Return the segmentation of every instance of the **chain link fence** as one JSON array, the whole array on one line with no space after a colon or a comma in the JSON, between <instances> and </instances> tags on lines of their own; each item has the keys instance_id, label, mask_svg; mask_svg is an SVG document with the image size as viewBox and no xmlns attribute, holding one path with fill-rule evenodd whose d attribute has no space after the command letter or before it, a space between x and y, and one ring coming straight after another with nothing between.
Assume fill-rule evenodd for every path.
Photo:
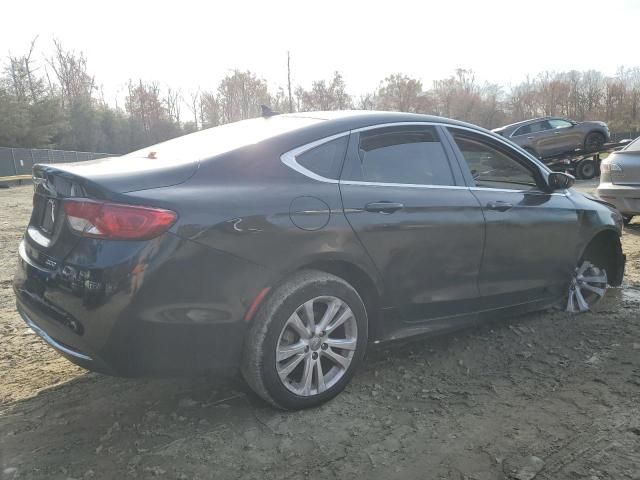
<instances>
[{"instance_id":1,"label":"chain link fence","mask_svg":"<svg viewBox=\"0 0 640 480\"><path fill-rule=\"evenodd\" d=\"M640 136L640 130L635 130L631 129L626 131L611 132L611 140L614 142L618 142L627 139L634 139Z\"/></svg>"},{"instance_id":2,"label":"chain link fence","mask_svg":"<svg viewBox=\"0 0 640 480\"><path fill-rule=\"evenodd\" d=\"M7 177L17 175L30 175L34 164L41 163L59 163L76 162L97 159L116 155L105 153L100 153L44 149L34 149L18 148L0 147L0 177Z\"/></svg>"}]
</instances>

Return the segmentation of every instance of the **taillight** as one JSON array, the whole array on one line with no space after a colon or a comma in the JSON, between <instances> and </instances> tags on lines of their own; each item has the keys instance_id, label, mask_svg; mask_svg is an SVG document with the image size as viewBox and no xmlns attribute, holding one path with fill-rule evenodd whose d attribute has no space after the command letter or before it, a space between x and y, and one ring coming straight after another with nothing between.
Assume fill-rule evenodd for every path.
<instances>
[{"instance_id":1,"label":"taillight","mask_svg":"<svg viewBox=\"0 0 640 480\"><path fill-rule=\"evenodd\" d=\"M63 204L68 223L72 230L79 235L96 238L119 240L147 240L158 236L170 228L177 218L177 214L169 210L132 205L118 204L82 199L66 199Z\"/></svg>"}]
</instances>

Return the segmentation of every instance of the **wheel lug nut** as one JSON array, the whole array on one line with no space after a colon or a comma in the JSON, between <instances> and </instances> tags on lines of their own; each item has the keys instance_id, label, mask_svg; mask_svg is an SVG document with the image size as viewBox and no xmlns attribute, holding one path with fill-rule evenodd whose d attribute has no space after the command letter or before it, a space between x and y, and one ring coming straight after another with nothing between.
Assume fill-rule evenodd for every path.
<instances>
[{"instance_id":1,"label":"wheel lug nut","mask_svg":"<svg viewBox=\"0 0 640 480\"><path fill-rule=\"evenodd\" d=\"M318 358L318 354L317 352L313 352L312 355L312 357L314 360Z\"/></svg>"},{"instance_id":2,"label":"wheel lug nut","mask_svg":"<svg viewBox=\"0 0 640 480\"><path fill-rule=\"evenodd\" d=\"M328 344L324 343L321 346L322 350L326 350L328 348Z\"/></svg>"}]
</instances>

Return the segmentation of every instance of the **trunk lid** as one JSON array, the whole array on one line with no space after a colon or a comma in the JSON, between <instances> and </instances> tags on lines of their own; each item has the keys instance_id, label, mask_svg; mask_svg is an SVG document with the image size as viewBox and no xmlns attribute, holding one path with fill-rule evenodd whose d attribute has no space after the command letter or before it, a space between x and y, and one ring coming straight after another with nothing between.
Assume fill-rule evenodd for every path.
<instances>
[{"instance_id":1,"label":"trunk lid","mask_svg":"<svg viewBox=\"0 0 640 480\"><path fill-rule=\"evenodd\" d=\"M72 233L66 224L62 201L66 198L84 198L100 200L114 200L120 195L129 192L170 186L185 182L194 174L199 165L199 161L179 162L140 156L132 154L126 156L75 163L50 165L36 164L33 169L34 193L32 214L25 237L25 248L29 256L43 265L53 268L57 260L65 258L81 238Z\"/></svg>"},{"instance_id":2,"label":"trunk lid","mask_svg":"<svg viewBox=\"0 0 640 480\"><path fill-rule=\"evenodd\" d=\"M640 150L623 150L621 151L615 152L607 159L607 163L617 165L622 170L614 169L610 169L610 178L612 184L624 186L640 186Z\"/></svg>"}]
</instances>

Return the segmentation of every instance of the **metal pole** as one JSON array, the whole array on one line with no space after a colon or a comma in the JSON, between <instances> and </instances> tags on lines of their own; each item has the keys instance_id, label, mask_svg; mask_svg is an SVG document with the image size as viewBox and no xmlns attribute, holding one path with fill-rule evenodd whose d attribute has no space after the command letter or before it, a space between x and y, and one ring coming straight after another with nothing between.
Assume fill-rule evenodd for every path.
<instances>
[{"instance_id":1,"label":"metal pole","mask_svg":"<svg viewBox=\"0 0 640 480\"><path fill-rule=\"evenodd\" d=\"M15 157L14 150L15 149L11 148L12 157L14 169L14 174L17 175L18 173Z\"/></svg>"}]
</instances>

